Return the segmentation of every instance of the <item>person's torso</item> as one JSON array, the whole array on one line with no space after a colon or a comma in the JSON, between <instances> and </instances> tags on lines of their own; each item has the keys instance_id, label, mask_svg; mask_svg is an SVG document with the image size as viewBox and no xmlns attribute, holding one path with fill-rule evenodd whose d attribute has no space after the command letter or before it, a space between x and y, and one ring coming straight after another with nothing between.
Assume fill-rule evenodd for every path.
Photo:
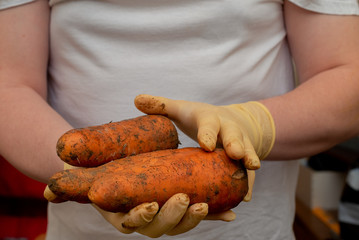
<instances>
[{"instance_id":1,"label":"person's torso","mask_svg":"<svg viewBox=\"0 0 359 240\"><path fill-rule=\"evenodd\" d=\"M218 1L214 0L113 0L91 1L80 0L76 1L49 1L52 5L51 30L51 59L50 64L49 103L75 127L81 127L126 119L142 114L134 107L133 100L136 95L144 93L178 99L197 101L221 105L256 100L286 93L294 87L291 59L285 38L286 36L282 13L282 0L253 0L249 1L229 0ZM293 202L297 170L297 162L263 162L261 169L257 171L257 178L252 202L242 203L235 209L239 217L232 223L204 221L195 229L175 239L292 239ZM73 203L50 204L49 217L48 239L147 239L136 234L126 235L117 232L90 206ZM180 133L181 147L198 145Z\"/></svg>"},{"instance_id":2,"label":"person's torso","mask_svg":"<svg viewBox=\"0 0 359 240\"><path fill-rule=\"evenodd\" d=\"M182 0L177 1L161 0L123 0L89 1L80 0L76 1L60 1L52 7L51 30L50 103L67 118L75 127L119 120L140 114L134 109L133 100L137 94L144 93L179 99L199 101L215 104L227 104L255 100L285 93L294 87L291 62L285 39L285 31L282 15L282 1L255 0L250 1Z\"/></svg>"}]
</instances>

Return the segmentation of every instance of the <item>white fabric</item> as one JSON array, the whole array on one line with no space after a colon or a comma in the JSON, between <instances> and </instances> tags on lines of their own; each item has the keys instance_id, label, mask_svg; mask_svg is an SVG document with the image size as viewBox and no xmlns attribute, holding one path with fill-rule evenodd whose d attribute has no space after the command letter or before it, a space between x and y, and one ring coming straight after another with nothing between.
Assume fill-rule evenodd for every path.
<instances>
[{"instance_id":1,"label":"white fabric","mask_svg":"<svg viewBox=\"0 0 359 240\"><path fill-rule=\"evenodd\" d=\"M18 6L23 4L28 3L35 1L36 0L0 0L0 10L2 9L6 9L12 7Z\"/></svg>"},{"instance_id":2,"label":"white fabric","mask_svg":"<svg viewBox=\"0 0 359 240\"><path fill-rule=\"evenodd\" d=\"M329 14L337 14L354 15L358 15L359 13L359 1L357 0L288 0L301 7L311 11L324 13Z\"/></svg>"},{"instance_id":3,"label":"white fabric","mask_svg":"<svg viewBox=\"0 0 359 240\"><path fill-rule=\"evenodd\" d=\"M161 0L109 0L107 1L67 1L55 4L52 10L51 37L51 56L50 72L53 79L50 82L50 102L55 109L76 127L98 124L129 118L142 114L133 106L133 99L137 94L144 93L174 98L205 102L215 104L226 104L243 102L281 94L291 90L294 86L292 67L286 41L282 17L282 1L255 0L247 1L229 0L224 2L215 0L204 1L184 0L169 1ZM253 199L250 203L242 203L235 210L239 218L231 223L207 221L188 233L175 237L175 239L227 239L267 239L293 239L292 226L294 214L294 196L298 165L296 161L288 162L278 162L264 163L258 172ZM50 205L49 214L48 239L148 239L138 234L126 235L116 232L89 206L72 203ZM195 145L181 134L182 147ZM161 239L173 239L173 237L164 237Z\"/></svg>"},{"instance_id":4,"label":"white fabric","mask_svg":"<svg viewBox=\"0 0 359 240\"><path fill-rule=\"evenodd\" d=\"M357 204L346 202L340 202L338 212L339 213L338 216L340 222L342 222L359 226L359 205Z\"/></svg>"},{"instance_id":5,"label":"white fabric","mask_svg":"<svg viewBox=\"0 0 359 240\"><path fill-rule=\"evenodd\" d=\"M313 11L323 13L332 14L359 15L359 0L288 0L305 9ZM37 0L0 0L0 9L5 9L10 7L17 6L22 4L31 2ZM50 3L53 5L59 2L65 1L67 0L50 0Z\"/></svg>"},{"instance_id":6,"label":"white fabric","mask_svg":"<svg viewBox=\"0 0 359 240\"><path fill-rule=\"evenodd\" d=\"M355 168L355 169L350 170L347 176L347 177L346 181L349 186L356 191L359 191L359 168Z\"/></svg>"},{"instance_id":7,"label":"white fabric","mask_svg":"<svg viewBox=\"0 0 359 240\"><path fill-rule=\"evenodd\" d=\"M50 102L54 108L76 127L98 124L130 118L142 114L133 107L133 99L137 94L144 93L174 98L205 102L215 104L226 104L243 102L282 94L294 88L291 61L287 46L282 16L282 1L253 0L249 1L185 0L168 1L162 0L108 0L106 1L57 1L53 1L51 33L50 95ZM227 239L248 239L253 240L260 239L287 240L294 239L292 228L294 213L294 200L298 166L297 161L279 162L264 162L257 174L253 198L249 203L242 203L234 209L238 216L236 221L229 223L204 221L195 229L185 234L175 237L175 239ZM49 211L48 240L91 239L148 239L138 234L126 235L119 233L102 219L92 207L75 203L50 204ZM181 134L182 147L198 145ZM174 239L165 236L160 239Z\"/></svg>"},{"instance_id":8,"label":"white fabric","mask_svg":"<svg viewBox=\"0 0 359 240\"><path fill-rule=\"evenodd\" d=\"M357 203L346 201L341 201L339 204L338 215L339 221L342 222L359 226L359 203ZM356 168L349 170L346 180L346 184L353 190L351 191L359 191L359 168ZM355 199L354 196L353 196L353 200ZM355 195L355 194L352 193L352 195Z\"/></svg>"}]
</instances>

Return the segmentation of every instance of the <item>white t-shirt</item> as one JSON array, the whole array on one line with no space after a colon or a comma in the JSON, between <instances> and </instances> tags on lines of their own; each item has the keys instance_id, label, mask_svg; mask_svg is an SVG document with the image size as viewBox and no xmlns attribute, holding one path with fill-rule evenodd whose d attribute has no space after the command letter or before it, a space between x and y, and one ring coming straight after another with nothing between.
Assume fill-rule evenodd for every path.
<instances>
[{"instance_id":1,"label":"white t-shirt","mask_svg":"<svg viewBox=\"0 0 359 240\"><path fill-rule=\"evenodd\" d=\"M57 111L75 127L81 127L125 119L142 115L133 105L133 100L136 95L143 93L179 99L204 102L220 105L256 100L286 93L294 88L293 74L290 54L287 45L282 13L282 0L254 0L248 1L228 0L224 1L212 0L120 0L76 1L54 0L49 2L52 6L51 29L51 59L49 67L49 102ZM262 239L285 240L294 239L292 228L295 207L294 203L298 166L298 161L263 161L261 169L257 171L252 202L242 202L234 210L237 214L237 219L231 223L216 221L203 221L194 229L187 233L174 237L165 236L160 239L216 239L248 239L253 240ZM149 239L136 233L128 235L120 233L104 220L96 210L89 205L70 202L58 204L49 204L48 240ZM313 11L321 11L332 14L359 14L358 2L354 0L332 1L324 0L312 1L292 0L298 5ZM181 147L198 146L195 142L180 134ZM10 1L0 0L0 5L6 6Z\"/></svg>"}]
</instances>

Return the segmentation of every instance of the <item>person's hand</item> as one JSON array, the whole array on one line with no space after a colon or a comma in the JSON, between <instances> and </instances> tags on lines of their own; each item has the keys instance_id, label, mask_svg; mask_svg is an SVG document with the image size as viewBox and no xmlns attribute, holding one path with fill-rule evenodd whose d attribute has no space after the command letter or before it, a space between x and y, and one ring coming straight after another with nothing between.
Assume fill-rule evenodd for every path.
<instances>
[{"instance_id":1,"label":"person's hand","mask_svg":"<svg viewBox=\"0 0 359 240\"><path fill-rule=\"evenodd\" d=\"M93 204L93 205L102 215L105 219L121 232L127 234L137 232L152 238L156 238L164 235L176 235L184 233L196 227L203 219L210 220L214 220L231 221L235 219L235 214L231 210L216 214L208 214L208 205L205 203L197 203L189 206L190 199L186 194L181 193L173 195L163 206L159 210L157 202L142 204L134 208L127 213L114 213L102 210L97 206Z\"/></svg>"},{"instance_id":2,"label":"person's hand","mask_svg":"<svg viewBox=\"0 0 359 240\"><path fill-rule=\"evenodd\" d=\"M180 193L171 197L160 210L156 202L141 204L132 209L127 213L115 213L106 211L93 204L91 204L109 223L122 233L129 234L135 232L154 238L164 235L177 235L189 231L198 225L203 219L210 220L220 220L229 222L234 220L236 216L231 210L216 214L208 214L208 205L205 203L197 203L189 206L189 199L187 195L182 193ZM45 198L51 202L58 203L66 201L57 197L47 186L44 193Z\"/></svg>"},{"instance_id":3,"label":"person's hand","mask_svg":"<svg viewBox=\"0 0 359 240\"><path fill-rule=\"evenodd\" d=\"M217 145L222 145L229 157L236 160L242 160L245 167L249 170L257 170L260 166L260 160L264 159L270 152L273 146L275 138L275 128L273 118L265 106L258 102L249 102L241 104L236 104L224 106L216 106L199 102L193 102L181 100L172 100L167 98L148 95L143 94L136 97L134 102L137 108L144 113L149 114L157 114L167 116L185 133L190 137L197 141L204 150L213 151ZM251 197L254 180L254 171L248 171L249 183L249 191L244 201L249 201Z\"/></svg>"},{"instance_id":4,"label":"person's hand","mask_svg":"<svg viewBox=\"0 0 359 240\"><path fill-rule=\"evenodd\" d=\"M165 234L170 235L175 235L186 232L195 227L199 222L205 218L208 212L208 206L204 203L194 204L189 207L189 198L186 194L180 193L171 197L163 206L160 211L157 202L142 204L134 208L128 213L114 213L105 211L94 205L93 206L101 213L103 217L122 233L129 233L136 232L153 238L161 236Z\"/></svg>"},{"instance_id":5,"label":"person's hand","mask_svg":"<svg viewBox=\"0 0 359 240\"><path fill-rule=\"evenodd\" d=\"M184 233L196 227L203 219L214 220L231 221L235 219L235 215L232 211L228 211L221 213L208 215L208 205L205 203L197 203L189 206L189 198L186 194L180 193L171 197L162 207L157 213L158 207L157 203L145 203L138 206L133 209L128 213L114 213L105 211L94 205L95 208L101 213L103 217L122 233L127 233L137 232L152 238L156 238L164 235L176 235Z\"/></svg>"},{"instance_id":6,"label":"person's hand","mask_svg":"<svg viewBox=\"0 0 359 240\"><path fill-rule=\"evenodd\" d=\"M115 213L106 211L93 204L91 204L111 225L121 232L127 234L135 232L154 238L164 235L177 235L189 231L198 225L202 219L214 220L231 221L235 219L235 215L231 210L216 214L208 214L208 205L205 203L197 203L189 206L190 200L187 194L179 193L172 196L160 209L156 202L140 204L127 213L123 213L119 212ZM47 186L44 192L45 197L49 202L60 203L66 201L55 195ZM65 163L64 169L78 168Z\"/></svg>"}]
</instances>

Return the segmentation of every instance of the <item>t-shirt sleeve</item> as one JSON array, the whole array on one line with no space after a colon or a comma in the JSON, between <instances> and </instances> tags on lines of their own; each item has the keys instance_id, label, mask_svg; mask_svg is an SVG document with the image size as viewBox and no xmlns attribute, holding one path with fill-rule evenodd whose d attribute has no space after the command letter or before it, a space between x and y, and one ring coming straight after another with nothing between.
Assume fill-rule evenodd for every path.
<instances>
[{"instance_id":1,"label":"t-shirt sleeve","mask_svg":"<svg viewBox=\"0 0 359 240\"><path fill-rule=\"evenodd\" d=\"M359 0L288 0L291 2L297 5L298 6L308 10L320 13L328 14L341 15L359 15Z\"/></svg>"},{"instance_id":2,"label":"t-shirt sleeve","mask_svg":"<svg viewBox=\"0 0 359 240\"><path fill-rule=\"evenodd\" d=\"M24 4L35 1L37 0L0 0L0 10L2 10L8 8L13 7Z\"/></svg>"}]
</instances>

